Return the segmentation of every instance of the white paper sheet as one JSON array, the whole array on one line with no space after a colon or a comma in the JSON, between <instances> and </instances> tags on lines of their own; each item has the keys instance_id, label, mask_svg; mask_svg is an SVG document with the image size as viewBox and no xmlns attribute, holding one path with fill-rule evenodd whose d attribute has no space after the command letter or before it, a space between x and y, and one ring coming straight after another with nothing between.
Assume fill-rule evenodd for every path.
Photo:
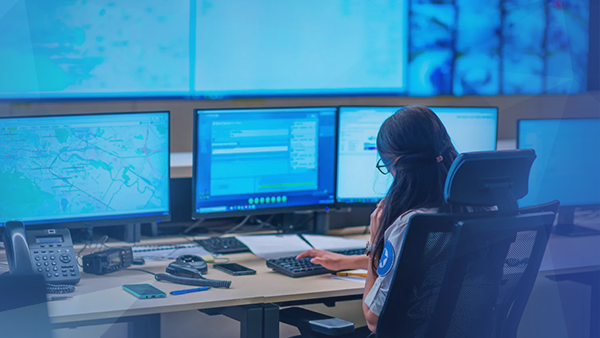
<instances>
[{"instance_id":1,"label":"white paper sheet","mask_svg":"<svg viewBox=\"0 0 600 338\"><path fill-rule=\"evenodd\" d=\"M316 249L328 250L332 251L337 250L353 249L362 248L366 248L366 241L361 239L352 239L335 236L316 235L306 234L301 235Z\"/></svg>"},{"instance_id":2,"label":"white paper sheet","mask_svg":"<svg viewBox=\"0 0 600 338\"><path fill-rule=\"evenodd\" d=\"M265 259L270 259L290 256L294 256L311 248L306 242L296 235L244 235L235 237L244 244L256 255Z\"/></svg>"},{"instance_id":3,"label":"white paper sheet","mask_svg":"<svg viewBox=\"0 0 600 338\"><path fill-rule=\"evenodd\" d=\"M337 276L333 275L332 278L347 281L353 282L360 283L364 285L366 281L366 277L356 276ZM358 270L347 271L347 272L360 273L367 273L367 270L360 269Z\"/></svg>"}]
</instances>

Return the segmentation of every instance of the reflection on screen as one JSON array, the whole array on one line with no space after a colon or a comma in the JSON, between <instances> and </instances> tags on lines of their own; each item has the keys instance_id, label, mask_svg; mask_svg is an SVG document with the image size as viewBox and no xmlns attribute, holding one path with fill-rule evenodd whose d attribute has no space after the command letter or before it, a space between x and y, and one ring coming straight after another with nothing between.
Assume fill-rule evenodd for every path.
<instances>
[{"instance_id":1,"label":"reflection on screen","mask_svg":"<svg viewBox=\"0 0 600 338\"><path fill-rule=\"evenodd\" d=\"M339 126L337 185L337 195L338 201L347 203L376 202L385 196L393 179L391 175L382 175L375 167L378 158L376 142L377 134L384 121L401 107L340 107ZM440 119L445 126L458 152L486 151L487 150L496 150L497 108L438 107L430 107Z\"/></svg>"},{"instance_id":2,"label":"reflection on screen","mask_svg":"<svg viewBox=\"0 0 600 338\"><path fill-rule=\"evenodd\" d=\"M0 118L0 196L11 196L0 201L0 223L14 219L29 223L43 223L99 220L116 218L161 216L169 214L169 135L168 112L160 113L127 113L96 115L16 118Z\"/></svg>"},{"instance_id":3,"label":"reflection on screen","mask_svg":"<svg viewBox=\"0 0 600 338\"><path fill-rule=\"evenodd\" d=\"M335 108L294 108L292 109L257 109L197 111L197 128L195 205L197 214L205 214L257 209L326 204L333 203L334 158L330 155L334 153L335 135Z\"/></svg>"},{"instance_id":4,"label":"reflection on screen","mask_svg":"<svg viewBox=\"0 0 600 338\"><path fill-rule=\"evenodd\" d=\"M574 206L600 204L600 119L558 119L554 120L519 120L518 149L534 149L537 157L532 166L529 181L529 192L520 202L520 206L529 206L559 200L561 206Z\"/></svg>"}]
</instances>

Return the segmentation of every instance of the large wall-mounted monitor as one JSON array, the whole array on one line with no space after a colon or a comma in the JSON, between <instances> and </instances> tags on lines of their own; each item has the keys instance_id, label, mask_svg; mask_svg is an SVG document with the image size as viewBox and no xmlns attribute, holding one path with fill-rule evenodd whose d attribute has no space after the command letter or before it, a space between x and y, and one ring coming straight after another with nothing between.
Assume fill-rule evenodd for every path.
<instances>
[{"instance_id":1,"label":"large wall-mounted monitor","mask_svg":"<svg viewBox=\"0 0 600 338\"><path fill-rule=\"evenodd\" d=\"M143 222L157 222L170 220L169 205L169 112L142 112L138 113L120 113L0 118L0 196L0 224L13 220L22 221L26 226L40 224L50 225L54 227L75 227L113 225Z\"/></svg>"},{"instance_id":2,"label":"large wall-mounted monitor","mask_svg":"<svg viewBox=\"0 0 600 338\"><path fill-rule=\"evenodd\" d=\"M323 210L334 203L334 187L336 107L317 108L288 108L196 110L194 128L193 217L197 219L280 212L308 209Z\"/></svg>"},{"instance_id":3,"label":"large wall-mounted monitor","mask_svg":"<svg viewBox=\"0 0 600 338\"><path fill-rule=\"evenodd\" d=\"M217 99L244 97L378 95L430 96L443 95L555 94L584 92L587 88L588 55L590 36L590 0L520 2L516 1L348 0L269 1L265 0L158 0L136 1L95 0L91 1L15 1L0 14L0 100L98 99L107 98L172 98Z\"/></svg>"},{"instance_id":4,"label":"large wall-mounted monitor","mask_svg":"<svg viewBox=\"0 0 600 338\"><path fill-rule=\"evenodd\" d=\"M342 203L375 203L385 196L392 182L392 175L383 175L375 168L378 157L376 141L378 132L384 121L402 107L383 106L361 107L346 106L339 109L337 185L337 202ZM496 149L498 109L494 107L430 107L439 118L445 126L458 152L487 151Z\"/></svg>"}]
</instances>

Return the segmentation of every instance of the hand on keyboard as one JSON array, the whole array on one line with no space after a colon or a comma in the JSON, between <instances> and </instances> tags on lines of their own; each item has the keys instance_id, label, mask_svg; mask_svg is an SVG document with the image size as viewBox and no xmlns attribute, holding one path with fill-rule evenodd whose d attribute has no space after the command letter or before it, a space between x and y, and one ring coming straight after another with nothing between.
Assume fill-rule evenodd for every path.
<instances>
[{"instance_id":1,"label":"hand on keyboard","mask_svg":"<svg viewBox=\"0 0 600 338\"><path fill-rule=\"evenodd\" d=\"M306 256L301 258L291 256L267 260L267 266L282 274L292 277L303 277L329 273L333 271L348 269L362 268L362 261L366 267L367 257L364 255L365 249L358 248L356 249L350 249L333 252L320 250L312 250L305 252ZM348 258L338 259L345 266L347 262L349 267L340 269L338 268L333 269L327 268L319 264L311 262L311 258L309 254L309 251L316 255L320 252L322 253L321 258L325 255L331 259L339 256L336 255L356 255L354 263L350 263L351 259Z\"/></svg>"},{"instance_id":2,"label":"hand on keyboard","mask_svg":"<svg viewBox=\"0 0 600 338\"><path fill-rule=\"evenodd\" d=\"M354 269L358 269L363 267L356 267L352 265L355 263L355 257L318 249L313 249L304 252L297 256L296 259L301 259L307 257L313 257L310 260L311 263L320 265L329 270L336 271L341 270Z\"/></svg>"}]
</instances>

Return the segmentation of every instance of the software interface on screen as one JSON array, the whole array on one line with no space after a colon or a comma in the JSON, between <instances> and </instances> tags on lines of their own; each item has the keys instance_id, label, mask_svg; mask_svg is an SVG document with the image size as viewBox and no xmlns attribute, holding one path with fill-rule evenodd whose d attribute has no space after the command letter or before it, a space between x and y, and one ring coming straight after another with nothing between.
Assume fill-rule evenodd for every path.
<instances>
[{"instance_id":1,"label":"software interface on screen","mask_svg":"<svg viewBox=\"0 0 600 338\"><path fill-rule=\"evenodd\" d=\"M529 181L529 192L520 202L520 206L528 206L540 204L556 200L560 201L561 206L571 206L600 204L600 119L560 119L555 120L519 120L518 149L534 149L537 157L532 166Z\"/></svg>"},{"instance_id":2,"label":"software interface on screen","mask_svg":"<svg viewBox=\"0 0 600 338\"><path fill-rule=\"evenodd\" d=\"M196 214L201 215L235 211L326 204L332 203L334 199L334 172L335 130L336 108L287 108L285 109L261 109L197 111L195 199Z\"/></svg>"},{"instance_id":3,"label":"software interface on screen","mask_svg":"<svg viewBox=\"0 0 600 338\"><path fill-rule=\"evenodd\" d=\"M84 221L129 217L157 217L169 215L169 120L167 112L150 113L89 115L45 117L7 118L0 119L0 196L0 223L15 219L27 224Z\"/></svg>"},{"instance_id":4,"label":"software interface on screen","mask_svg":"<svg viewBox=\"0 0 600 338\"><path fill-rule=\"evenodd\" d=\"M391 175L382 175L375 167L378 157L376 141L378 132L383 122L401 107L340 107L338 150L337 188L337 201L344 203L365 203L376 202L386 195L393 178ZM496 150L497 114L497 108L489 107L478 108L452 107L430 107L444 124L458 152L466 152L492 150Z\"/></svg>"}]
</instances>

